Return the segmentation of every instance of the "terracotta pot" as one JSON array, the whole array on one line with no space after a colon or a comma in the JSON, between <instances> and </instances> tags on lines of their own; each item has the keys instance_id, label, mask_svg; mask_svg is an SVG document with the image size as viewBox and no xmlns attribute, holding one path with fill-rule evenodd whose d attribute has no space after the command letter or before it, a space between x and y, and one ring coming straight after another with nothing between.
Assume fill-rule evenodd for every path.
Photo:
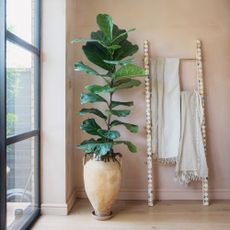
<instances>
[{"instance_id":1,"label":"terracotta pot","mask_svg":"<svg viewBox=\"0 0 230 230\"><path fill-rule=\"evenodd\" d=\"M121 158L114 162L111 158L109 162L100 161L93 159L89 159L84 165L84 178L85 190L88 197L94 209L93 215L95 215L96 219L103 220L111 218L111 208L118 194L120 188L121 178Z\"/></svg>"}]
</instances>

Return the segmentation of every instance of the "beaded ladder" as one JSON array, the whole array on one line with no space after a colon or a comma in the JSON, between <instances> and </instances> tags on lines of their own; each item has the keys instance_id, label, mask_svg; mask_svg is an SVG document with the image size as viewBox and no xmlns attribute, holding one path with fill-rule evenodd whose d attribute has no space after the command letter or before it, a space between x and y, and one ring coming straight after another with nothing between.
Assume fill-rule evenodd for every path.
<instances>
[{"instance_id":1,"label":"beaded ladder","mask_svg":"<svg viewBox=\"0 0 230 230\"><path fill-rule=\"evenodd\" d=\"M146 110L146 122L147 144L147 167L148 189L147 187L148 195L148 206L153 206L154 197L153 184L153 179L152 170L153 166L152 143L152 138L151 129L152 125L151 118L151 83L150 85L151 80L150 69L149 46L149 43L146 39L144 42L144 60L145 76L146 74L145 81L145 88ZM205 154L207 155L206 129L205 114L205 109L204 88L204 84L203 73L202 60L201 41L196 39L196 58L191 60L196 60L198 91L202 100L202 106L204 111L204 115L201 128L203 141L205 150ZM202 181L202 199L205 206L209 205L208 188L208 178L204 178Z\"/></svg>"}]
</instances>

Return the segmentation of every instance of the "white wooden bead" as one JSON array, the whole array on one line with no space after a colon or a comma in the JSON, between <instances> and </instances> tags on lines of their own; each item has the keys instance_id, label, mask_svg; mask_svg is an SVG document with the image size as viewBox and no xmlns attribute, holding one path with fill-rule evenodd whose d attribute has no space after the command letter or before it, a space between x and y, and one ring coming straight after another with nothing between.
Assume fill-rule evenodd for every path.
<instances>
[{"instance_id":1,"label":"white wooden bead","mask_svg":"<svg viewBox=\"0 0 230 230\"><path fill-rule=\"evenodd\" d=\"M201 47L201 43L200 40L197 40L196 43L197 47Z\"/></svg>"},{"instance_id":2,"label":"white wooden bead","mask_svg":"<svg viewBox=\"0 0 230 230\"><path fill-rule=\"evenodd\" d=\"M149 75L149 71L147 70L145 70L145 75Z\"/></svg>"},{"instance_id":3,"label":"white wooden bead","mask_svg":"<svg viewBox=\"0 0 230 230\"><path fill-rule=\"evenodd\" d=\"M149 163L147 167L149 168L147 169L152 169L152 165L150 164Z\"/></svg>"},{"instance_id":4,"label":"white wooden bead","mask_svg":"<svg viewBox=\"0 0 230 230\"><path fill-rule=\"evenodd\" d=\"M147 167L150 171L152 169L152 165L148 164Z\"/></svg>"}]
</instances>

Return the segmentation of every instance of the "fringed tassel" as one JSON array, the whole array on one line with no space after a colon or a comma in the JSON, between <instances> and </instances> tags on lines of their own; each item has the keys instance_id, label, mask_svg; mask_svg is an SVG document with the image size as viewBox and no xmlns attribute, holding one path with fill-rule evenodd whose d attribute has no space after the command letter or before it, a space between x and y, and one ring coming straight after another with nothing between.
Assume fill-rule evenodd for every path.
<instances>
[{"instance_id":1,"label":"fringed tassel","mask_svg":"<svg viewBox=\"0 0 230 230\"><path fill-rule=\"evenodd\" d=\"M188 185L190 182L195 181L202 181L203 178L199 176L198 175L197 171L183 171L181 172L177 174L176 173L175 180L177 181L181 184L184 185Z\"/></svg>"},{"instance_id":2,"label":"fringed tassel","mask_svg":"<svg viewBox=\"0 0 230 230\"><path fill-rule=\"evenodd\" d=\"M162 164L176 164L177 160L177 158L175 157L171 158L158 158L158 162Z\"/></svg>"}]
</instances>

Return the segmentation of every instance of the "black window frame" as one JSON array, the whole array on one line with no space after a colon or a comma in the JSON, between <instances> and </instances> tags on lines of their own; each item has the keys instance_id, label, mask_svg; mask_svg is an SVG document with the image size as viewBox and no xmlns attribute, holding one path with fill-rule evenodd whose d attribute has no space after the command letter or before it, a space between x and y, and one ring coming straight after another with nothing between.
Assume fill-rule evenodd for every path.
<instances>
[{"instance_id":1,"label":"black window frame","mask_svg":"<svg viewBox=\"0 0 230 230\"><path fill-rule=\"evenodd\" d=\"M35 4L36 29L35 33L36 46L22 39L16 35L11 32L7 30L6 23L6 4L7 0L0 0L0 65L0 229L3 230L7 229L7 205L6 194L7 190L6 179L6 150L8 145L16 143L21 141L26 140L32 137L36 137L38 145L37 149L38 159L38 171L36 172L38 185L36 185L37 190L38 206L34 209L35 211L28 217L30 218L25 218L24 222L19 224L21 225L16 227L19 230L29 229L39 216L40 214L41 195L40 188L40 65L40 46L41 4L41 0L34 0ZM17 135L12 136L7 138L6 133L6 68L6 42L8 41L32 53L37 56L37 61L36 65L37 73L37 89L38 93L37 104L37 113L38 125L36 129Z\"/></svg>"}]
</instances>

